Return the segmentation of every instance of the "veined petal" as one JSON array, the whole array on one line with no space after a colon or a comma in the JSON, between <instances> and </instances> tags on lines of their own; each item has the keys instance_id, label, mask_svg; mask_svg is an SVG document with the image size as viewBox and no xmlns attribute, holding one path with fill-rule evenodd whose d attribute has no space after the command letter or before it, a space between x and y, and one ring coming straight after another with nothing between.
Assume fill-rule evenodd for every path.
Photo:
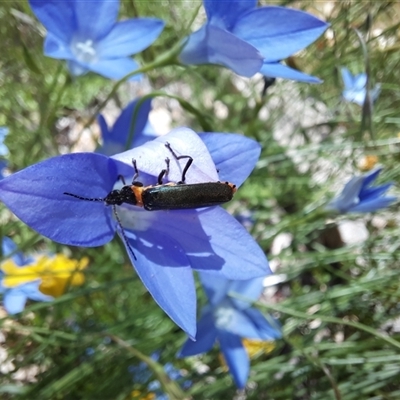
<instances>
[{"instance_id":1,"label":"veined petal","mask_svg":"<svg viewBox=\"0 0 400 400\"><path fill-rule=\"evenodd\" d=\"M69 43L73 35L76 31L77 27L74 10L75 1L59 1L37 0L29 0L29 3L33 11L36 16L49 32L65 43Z\"/></svg>"},{"instance_id":2,"label":"veined petal","mask_svg":"<svg viewBox=\"0 0 400 400\"><path fill-rule=\"evenodd\" d=\"M209 243L216 255L222 258L225 262L219 272L228 279L237 280L249 279L266 275L271 274L267 259L264 253L252 237L241 224L221 207L212 207L198 210L198 218L206 234L209 238ZM218 268L212 268L212 263L206 265L195 258L192 259L192 268L199 270L206 270L211 273L218 271ZM240 265L237 264L240 259Z\"/></svg>"},{"instance_id":3,"label":"veined petal","mask_svg":"<svg viewBox=\"0 0 400 400\"><path fill-rule=\"evenodd\" d=\"M133 60L129 58L119 58L117 59L101 59L96 62L92 63L80 63L83 67L87 69L97 73L108 78L117 80L134 71L138 69L139 65ZM135 75L128 80L141 80L141 75Z\"/></svg>"},{"instance_id":4,"label":"veined petal","mask_svg":"<svg viewBox=\"0 0 400 400\"><path fill-rule=\"evenodd\" d=\"M259 72L268 77L279 78L290 79L301 82L314 83L321 83L322 81L315 77L306 74L294 69L288 67L278 62L276 63L271 63L265 62Z\"/></svg>"},{"instance_id":5,"label":"veined petal","mask_svg":"<svg viewBox=\"0 0 400 400\"><path fill-rule=\"evenodd\" d=\"M136 160L139 171L156 177L166 166L165 161L166 157L170 159L170 171L168 175L168 180L172 182L180 182L183 170L187 163L187 159L175 160L171 153L165 145L167 141L175 153L179 156L184 155L190 155L193 159L193 163L188 170L186 176L186 183L191 183L214 182L219 180L215 165L204 143L194 131L188 128L178 128L173 130L166 135L160 137L137 148L112 156L112 159L119 161L130 167L133 172L132 159Z\"/></svg>"},{"instance_id":6,"label":"veined petal","mask_svg":"<svg viewBox=\"0 0 400 400\"><path fill-rule=\"evenodd\" d=\"M75 58L68 43L62 40L61 40L50 32L48 32L44 42L44 54L50 57L58 59L72 60Z\"/></svg>"},{"instance_id":7,"label":"veined petal","mask_svg":"<svg viewBox=\"0 0 400 400\"><path fill-rule=\"evenodd\" d=\"M313 42L325 31L328 26L325 22L308 13L301 11L283 7L270 6L258 8L248 12L239 19L233 28L232 33L257 48L263 56L265 62L272 62L284 59L307 46Z\"/></svg>"},{"instance_id":8,"label":"veined petal","mask_svg":"<svg viewBox=\"0 0 400 400\"><path fill-rule=\"evenodd\" d=\"M90 1L74 0L70 0L65 3L71 2L74 10L74 15L77 27L76 33L81 37L87 39L91 39L96 41L101 40L104 36L108 34L113 27L117 18L119 10L119 0L98 0L94 3Z\"/></svg>"},{"instance_id":9,"label":"veined petal","mask_svg":"<svg viewBox=\"0 0 400 400\"><path fill-rule=\"evenodd\" d=\"M200 137L206 145L218 170L219 178L222 182L228 181L233 183L238 187L246 180L254 168L259 158L261 151L261 147L259 143L240 134L222 133L201 133Z\"/></svg>"},{"instance_id":10,"label":"veined petal","mask_svg":"<svg viewBox=\"0 0 400 400\"><path fill-rule=\"evenodd\" d=\"M88 153L75 153L52 158L31 166L0 181L0 198L21 220L41 234L57 242L65 244L90 247L104 244L111 240L115 231L115 222L112 218L111 209L102 202L83 201L64 194L66 192L89 198L103 198L109 193L117 179L117 173L114 163L107 157L98 154Z\"/></svg>"},{"instance_id":11,"label":"veined petal","mask_svg":"<svg viewBox=\"0 0 400 400\"><path fill-rule=\"evenodd\" d=\"M220 27L227 30L231 30L237 20L246 12L256 7L257 3L257 0L230 0L229 2L225 1L217 0L204 0L204 6L208 19L212 24Z\"/></svg>"},{"instance_id":12,"label":"veined petal","mask_svg":"<svg viewBox=\"0 0 400 400\"><path fill-rule=\"evenodd\" d=\"M157 303L177 325L181 327L190 337L194 338L196 334L196 296L193 273L190 267L189 261L179 245L167 235L154 231L150 232L146 231L138 233L130 231L126 231L129 243L135 253L137 260L134 259L124 240L129 256L140 278Z\"/></svg>"},{"instance_id":13,"label":"veined petal","mask_svg":"<svg viewBox=\"0 0 400 400\"><path fill-rule=\"evenodd\" d=\"M140 52L150 46L158 37L162 31L165 23L161 20L153 18L135 18L116 23L110 33L98 43L97 49L99 53L99 57L112 58L112 59L125 57Z\"/></svg>"},{"instance_id":14,"label":"veined petal","mask_svg":"<svg viewBox=\"0 0 400 400\"><path fill-rule=\"evenodd\" d=\"M236 385L239 389L243 389L245 386L248 378L250 367L250 362L246 351L239 336L230 333L222 330L218 330L218 337L223 355L228 366L229 370L233 377Z\"/></svg>"},{"instance_id":15,"label":"veined petal","mask_svg":"<svg viewBox=\"0 0 400 400\"><path fill-rule=\"evenodd\" d=\"M209 63L222 65L232 70L239 75L250 77L259 71L262 66L263 58L256 48L250 44L227 31L212 25L207 24L198 31L189 36L189 39L179 57L184 64L205 64Z\"/></svg>"},{"instance_id":16,"label":"veined petal","mask_svg":"<svg viewBox=\"0 0 400 400\"><path fill-rule=\"evenodd\" d=\"M198 323L197 328L196 342L189 339L187 340L178 354L178 357L182 358L199 354L209 351L213 346L217 337L217 331L214 325L213 317L210 311L203 315Z\"/></svg>"}]
</instances>

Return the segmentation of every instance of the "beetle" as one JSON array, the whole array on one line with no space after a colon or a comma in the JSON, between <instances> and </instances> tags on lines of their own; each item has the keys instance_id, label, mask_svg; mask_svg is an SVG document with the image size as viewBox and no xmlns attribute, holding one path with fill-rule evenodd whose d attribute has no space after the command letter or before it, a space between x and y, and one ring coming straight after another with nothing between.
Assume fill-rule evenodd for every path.
<instances>
[{"instance_id":1,"label":"beetle","mask_svg":"<svg viewBox=\"0 0 400 400\"><path fill-rule=\"evenodd\" d=\"M166 158L167 167L161 171L158 177L156 185L144 186L143 183L137 180L139 175L136 160L132 160L133 165L135 172L131 185L125 185L120 189L112 190L105 198L88 198L65 192L64 194L83 200L92 201L99 201L103 202L107 205L121 205L124 203L142 207L148 211L186 209L215 206L230 201L236 191L236 186L229 182L212 182L189 184L185 184L186 174L193 161L192 156L182 155L178 157L168 142L164 144L170 151L176 160L187 158L188 160L182 172L181 181L175 183L171 182L163 184L163 178L169 173L169 159Z\"/></svg>"},{"instance_id":2,"label":"beetle","mask_svg":"<svg viewBox=\"0 0 400 400\"><path fill-rule=\"evenodd\" d=\"M99 202L103 202L108 206L112 206L114 214L125 242L136 260L136 256L130 246L115 207L125 203L141 207L149 211L188 209L215 206L230 201L237 189L235 185L229 182L212 182L189 184L185 184L186 174L193 161L193 157L186 155L177 155L167 141L165 145L176 160L184 159L188 160L182 172L181 181L176 182L163 183L163 178L168 175L170 160L166 158L166 168L161 171L158 177L156 185L144 186L142 182L138 181L139 173L136 162L133 158L132 162L135 172L131 185L126 185L122 176L120 177L124 185L121 189L114 189L105 198L89 198L66 192L64 194L81 200Z\"/></svg>"}]
</instances>

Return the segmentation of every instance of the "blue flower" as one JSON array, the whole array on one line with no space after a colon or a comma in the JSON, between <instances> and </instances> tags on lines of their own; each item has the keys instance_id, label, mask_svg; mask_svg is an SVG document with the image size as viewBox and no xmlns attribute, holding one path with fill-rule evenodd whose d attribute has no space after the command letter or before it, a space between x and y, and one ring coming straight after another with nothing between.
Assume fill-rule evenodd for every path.
<instances>
[{"instance_id":1,"label":"blue flower","mask_svg":"<svg viewBox=\"0 0 400 400\"><path fill-rule=\"evenodd\" d=\"M257 0L236 0L232 1L204 0L204 4L208 21L197 31L190 35L186 44L180 56L180 61L186 64L219 64L231 69L239 75L250 77L259 72L268 77L278 77L308 82L320 82L317 78L305 74L281 64L281 60L286 58L312 43L324 32L328 25L314 16L304 12L288 8L271 6L256 8Z\"/></svg>"},{"instance_id":2,"label":"blue flower","mask_svg":"<svg viewBox=\"0 0 400 400\"><path fill-rule=\"evenodd\" d=\"M347 183L342 191L339 195L329 202L326 208L329 211L334 211L341 214L350 213L362 213L373 212L379 209L386 207L398 199L393 196L385 196L385 194L392 184L390 183L383 185L372 187L370 185L377 177L381 171L381 167L363 176L354 177Z\"/></svg>"},{"instance_id":3,"label":"blue flower","mask_svg":"<svg viewBox=\"0 0 400 400\"><path fill-rule=\"evenodd\" d=\"M257 308L251 307L251 303L259 298L263 289L263 277L244 281L231 281L225 278L213 276L207 273L199 273L201 281L210 303L203 309L201 318L198 324L198 331L195 342L188 339L179 353L179 357L193 356L210 350L217 339L225 360L238 388L243 389L247 382L250 366L249 357L241 339L254 339L264 341L268 341L280 338L281 334L278 323L270 317L270 321L274 321L272 325ZM230 293L235 293L244 299L230 297Z\"/></svg>"},{"instance_id":4,"label":"blue flower","mask_svg":"<svg viewBox=\"0 0 400 400\"><path fill-rule=\"evenodd\" d=\"M63 1L41 0L29 0L30 5L36 16L47 29L47 34L44 45L44 54L50 57L67 60L70 71L74 76L82 75L90 70L111 79L118 79L138 68L138 64L128 56L142 51L152 44L160 34L164 26L164 22L154 18L145 18L129 19L116 23L119 7L119 0L96 0L96 2L75 0Z\"/></svg>"},{"instance_id":5,"label":"blue flower","mask_svg":"<svg viewBox=\"0 0 400 400\"><path fill-rule=\"evenodd\" d=\"M21 283L16 282L10 285L5 284L6 279L9 278L3 271L3 267L7 264L21 268L31 265L34 261L32 257L26 257L23 253L19 252L17 247L13 241L10 238L4 237L2 241L2 251L3 259L12 256L7 260L3 261L0 266L0 292L3 296L3 305L8 314L14 314L22 312L28 299L39 301L52 301L53 297L44 294L39 290L39 286L41 283L41 279L25 283L21 282Z\"/></svg>"},{"instance_id":6,"label":"blue flower","mask_svg":"<svg viewBox=\"0 0 400 400\"><path fill-rule=\"evenodd\" d=\"M147 99L138 105L140 99L136 99L127 105L120 115L111 129L109 129L103 116L99 115L97 119L101 129L103 144L97 151L102 154L110 156L141 145L156 138L148 121L148 117L151 106L151 99Z\"/></svg>"},{"instance_id":7,"label":"blue flower","mask_svg":"<svg viewBox=\"0 0 400 400\"><path fill-rule=\"evenodd\" d=\"M9 131L7 127L0 127L0 156L4 156L8 155L8 149L4 142L5 137L8 135Z\"/></svg>"},{"instance_id":8,"label":"blue flower","mask_svg":"<svg viewBox=\"0 0 400 400\"><path fill-rule=\"evenodd\" d=\"M344 89L342 94L344 99L349 102L353 102L361 106L364 104L367 90L366 91L367 77L366 73L361 73L357 75L352 75L350 71L346 67L342 67L341 70L342 79L344 84ZM376 100L379 95L380 91L380 84L376 84L374 88L371 90L370 95L373 102Z\"/></svg>"},{"instance_id":9,"label":"blue flower","mask_svg":"<svg viewBox=\"0 0 400 400\"><path fill-rule=\"evenodd\" d=\"M133 365L128 367L130 373L132 374L134 382L143 385L147 383L152 377L152 373L148 366L145 362L142 362L138 365ZM192 384L191 380L184 380L184 377L179 369L175 368L172 363L169 362L164 365L164 371L169 379L176 381L181 384L183 389L189 389ZM153 397L150 397L158 400L168 400L169 396L163 392L161 383L157 380L149 381L147 388L150 393ZM151 355L151 359L158 362L160 354L159 352L155 352ZM138 395L140 394L139 391L135 391Z\"/></svg>"},{"instance_id":10,"label":"blue flower","mask_svg":"<svg viewBox=\"0 0 400 400\"><path fill-rule=\"evenodd\" d=\"M94 153L80 153L58 156L27 168L0 181L0 198L21 220L41 234L57 242L69 245L87 247L100 246L110 241L117 232L123 236L114 217L113 209L103 202L83 201L64 194L66 192L89 198L104 198L114 187L122 174L129 183L134 173L132 159L136 160L140 172L139 179L145 185L154 185L167 157L172 160L168 179L173 182L180 181L185 160L176 161L164 144L168 141L177 154L189 154L195 159L186 176L186 183L210 182L219 180L230 181L240 186L253 169L260 153L260 146L253 140L234 134L202 134L202 141L197 134L186 128L179 128L166 135L126 152L110 157ZM263 252L243 227L221 207L211 207L198 209L149 212L139 207L124 204L116 208L125 234L124 243L134 249L136 260L128 247L128 254L139 276L156 301L175 322L194 338L196 328L196 295L192 269L211 271L231 279L248 279L269 273L268 262Z\"/></svg>"}]
</instances>

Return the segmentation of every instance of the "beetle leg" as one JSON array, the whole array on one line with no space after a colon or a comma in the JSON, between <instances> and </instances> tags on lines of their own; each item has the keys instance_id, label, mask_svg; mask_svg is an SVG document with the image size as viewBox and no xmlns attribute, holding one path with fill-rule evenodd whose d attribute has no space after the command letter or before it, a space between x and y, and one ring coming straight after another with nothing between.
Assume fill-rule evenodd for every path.
<instances>
[{"instance_id":1,"label":"beetle leg","mask_svg":"<svg viewBox=\"0 0 400 400\"><path fill-rule=\"evenodd\" d=\"M182 184L185 183L186 175L187 172L189 168L193 162L193 158L191 156L185 155L178 156L173 150L168 142L166 142L165 145L170 151L176 160L187 158L188 160L184 168L182 173L181 180L178 184Z\"/></svg>"},{"instance_id":2,"label":"beetle leg","mask_svg":"<svg viewBox=\"0 0 400 400\"><path fill-rule=\"evenodd\" d=\"M160 173L157 181L158 185L162 185L163 184L162 180L164 176L168 175L169 171L169 169L170 161L168 157L165 159L166 165L166 169L163 169Z\"/></svg>"},{"instance_id":3,"label":"beetle leg","mask_svg":"<svg viewBox=\"0 0 400 400\"><path fill-rule=\"evenodd\" d=\"M135 173L132 180L132 184L134 184L137 179L139 175L139 172L137 168L136 160L134 159L132 159L132 164L134 168ZM125 182L124 183L125 185Z\"/></svg>"}]
</instances>

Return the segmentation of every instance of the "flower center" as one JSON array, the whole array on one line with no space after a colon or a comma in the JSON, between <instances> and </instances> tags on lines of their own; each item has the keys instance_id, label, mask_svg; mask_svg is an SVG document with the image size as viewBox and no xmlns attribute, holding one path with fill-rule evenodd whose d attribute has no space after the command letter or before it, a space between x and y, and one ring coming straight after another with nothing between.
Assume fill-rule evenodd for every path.
<instances>
[{"instance_id":1,"label":"flower center","mask_svg":"<svg viewBox=\"0 0 400 400\"><path fill-rule=\"evenodd\" d=\"M97 52L95 47L95 43L90 39L85 40L81 40L73 39L71 46L72 51L76 57L78 61L89 64L97 61Z\"/></svg>"},{"instance_id":2,"label":"flower center","mask_svg":"<svg viewBox=\"0 0 400 400\"><path fill-rule=\"evenodd\" d=\"M223 304L215 309L214 313L215 325L218 329L222 329L226 330L231 326L233 321L234 321L235 316L234 309L228 304Z\"/></svg>"}]
</instances>

